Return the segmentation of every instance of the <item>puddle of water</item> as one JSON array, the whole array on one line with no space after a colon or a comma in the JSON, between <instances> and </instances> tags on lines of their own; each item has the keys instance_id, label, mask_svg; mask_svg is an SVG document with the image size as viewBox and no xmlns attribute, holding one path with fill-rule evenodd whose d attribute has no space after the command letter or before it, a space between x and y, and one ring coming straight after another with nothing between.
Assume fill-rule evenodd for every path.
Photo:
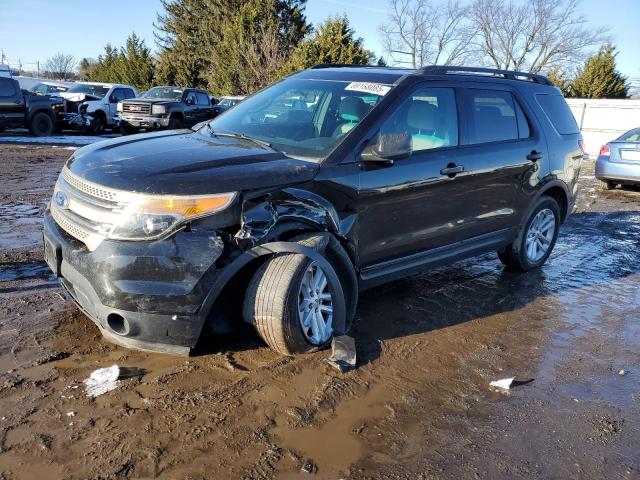
<instances>
[{"instance_id":1,"label":"puddle of water","mask_svg":"<svg viewBox=\"0 0 640 480\"><path fill-rule=\"evenodd\" d=\"M338 478L348 470L350 466L359 460L364 454L362 442L357 438L353 430L364 422L380 419L390 414L390 410L384 405L390 400L386 396L390 393L378 385L364 395L345 402L336 408L335 416L329 420L320 428L307 427L309 428L290 429L283 425L276 426L272 431L281 440L280 444L302 454L305 459L312 459L318 468L318 474L322 478ZM300 478L300 472L282 472L277 478L284 479Z\"/></svg>"},{"instance_id":2,"label":"puddle of water","mask_svg":"<svg viewBox=\"0 0 640 480\"><path fill-rule=\"evenodd\" d=\"M0 281L8 281L38 278L55 279L49 266L43 262L35 262L33 263L5 264L0 266Z\"/></svg>"},{"instance_id":3,"label":"puddle of water","mask_svg":"<svg viewBox=\"0 0 640 480\"><path fill-rule=\"evenodd\" d=\"M0 203L0 217L3 221L0 225L0 249L5 250L33 246L37 246L41 243L42 229L42 220L41 207L27 203L15 202L9 202L7 203Z\"/></svg>"}]
</instances>

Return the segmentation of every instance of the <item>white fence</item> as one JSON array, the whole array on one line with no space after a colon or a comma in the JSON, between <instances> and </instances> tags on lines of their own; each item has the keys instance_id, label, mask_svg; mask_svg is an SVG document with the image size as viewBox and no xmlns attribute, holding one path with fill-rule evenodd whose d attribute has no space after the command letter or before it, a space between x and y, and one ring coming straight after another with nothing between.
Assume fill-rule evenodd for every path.
<instances>
[{"instance_id":1,"label":"white fence","mask_svg":"<svg viewBox=\"0 0 640 480\"><path fill-rule=\"evenodd\" d=\"M581 99L567 99L567 103L571 109L583 135L587 152L592 157L597 155L601 146L618 137L630 129L640 127L640 100Z\"/></svg>"}]
</instances>

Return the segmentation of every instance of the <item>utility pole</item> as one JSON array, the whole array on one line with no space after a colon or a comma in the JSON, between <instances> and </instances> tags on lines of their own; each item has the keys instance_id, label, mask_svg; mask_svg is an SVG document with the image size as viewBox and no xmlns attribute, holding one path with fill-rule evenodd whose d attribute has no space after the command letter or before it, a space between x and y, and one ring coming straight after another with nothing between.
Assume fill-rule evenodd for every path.
<instances>
[{"instance_id":1,"label":"utility pole","mask_svg":"<svg viewBox=\"0 0 640 480\"><path fill-rule=\"evenodd\" d=\"M37 63L37 75L39 78L40 74L40 69L39 62L40 64L39 60L35 63Z\"/></svg>"},{"instance_id":2,"label":"utility pole","mask_svg":"<svg viewBox=\"0 0 640 480\"><path fill-rule=\"evenodd\" d=\"M4 63L5 58L4 51L3 49L0 49L0 63Z\"/></svg>"}]
</instances>

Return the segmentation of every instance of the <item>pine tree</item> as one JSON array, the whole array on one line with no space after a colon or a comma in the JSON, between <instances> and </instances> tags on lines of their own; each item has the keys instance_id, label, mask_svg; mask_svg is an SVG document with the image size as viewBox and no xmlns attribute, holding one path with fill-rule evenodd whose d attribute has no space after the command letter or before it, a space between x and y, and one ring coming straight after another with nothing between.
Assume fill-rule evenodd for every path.
<instances>
[{"instance_id":1,"label":"pine tree","mask_svg":"<svg viewBox=\"0 0 640 480\"><path fill-rule=\"evenodd\" d=\"M221 94L233 94L250 93L273 81L273 64L283 61L308 32L310 28L304 15L305 0L162 0L165 12L157 17L156 38L161 49L156 76L157 83L173 83L184 86L199 86Z\"/></svg>"},{"instance_id":2,"label":"pine tree","mask_svg":"<svg viewBox=\"0 0 640 480\"><path fill-rule=\"evenodd\" d=\"M364 41L361 37L356 38L346 16L329 17L313 34L299 44L286 68L287 71L295 71L305 69L317 64L327 63L368 65L375 60L374 54L363 47Z\"/></svg>"},{"instance_id":3,"label":"pine tree","mask_svg":"<svg viewBox=\"0 0 640 480\"><path fill-rule=\"evenodd\" d=\"M565 97L572 97L572 84L571 80L567 79L565 74L560 68L556 67L549 71L546 75L549 80L553 83L553 85L559 88Z\"/></svg>"},{"instance_id":4,"label":"pine tree","mask_svg":"<svg viewBox=\"0 0 640 480\"><path fill-rule=\"evenodd\" d=\"M571 84L571 92L573 96L580 98L626 98L628 95L629 86L626 79L616 68L616 51L614 46L610 44L605 44L597 54L587 59L584 66L579 72L577 76Z\"/></svg>"},{"instance_id":5,"label":"pine tree","mask_svg":"<svg viewBox=\"0 0 640 480\"><path fill-rule=\"evenodd\" d=\"M87 78L92 81L119 83L128 84L140 89L147 89L153 84L154 74L154 66L150 51L146 46L144 41L133 32L127 39L125 46L117 49L108 44L105 47L104 55L99 56L97 61L87 74Z\"/></svg>"}]
</instances>

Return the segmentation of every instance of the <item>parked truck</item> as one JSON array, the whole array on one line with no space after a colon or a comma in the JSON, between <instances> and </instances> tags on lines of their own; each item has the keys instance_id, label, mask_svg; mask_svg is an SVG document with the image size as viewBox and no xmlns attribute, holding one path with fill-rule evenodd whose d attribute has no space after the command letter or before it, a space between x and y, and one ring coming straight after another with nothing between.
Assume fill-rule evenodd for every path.
<instances>
[{"instance_id":1,"label":"parked truck","mask_svg":"<svg viewBox=\"0 0 640 480\"><path fill-rule=\"evenodd\" d=\"M27 128L35 136L47 136L52 134L56 125L58 115L64 108L64 100L59 97L37 95L25 90L21 90L18 81L12 78L0 76L0 132L7 128L17 128L22 127Z\"/></svg>"},{"instance_id":2,"label":"parked truck","mask_svg":"<svg viewBox=\"0 0 640 480\"><path fill-rule=\"evenodd\" d=\"M203 121L211 119L215 116L209 95L206 91L190 88L182 88L171 86L161 86L152 88L137 98L121 102L117 106L120 117L120 129L122 134L134 133L142 129L149 130L172 129L178 129L192 126Z\"/></svg>"}]
</instances>

